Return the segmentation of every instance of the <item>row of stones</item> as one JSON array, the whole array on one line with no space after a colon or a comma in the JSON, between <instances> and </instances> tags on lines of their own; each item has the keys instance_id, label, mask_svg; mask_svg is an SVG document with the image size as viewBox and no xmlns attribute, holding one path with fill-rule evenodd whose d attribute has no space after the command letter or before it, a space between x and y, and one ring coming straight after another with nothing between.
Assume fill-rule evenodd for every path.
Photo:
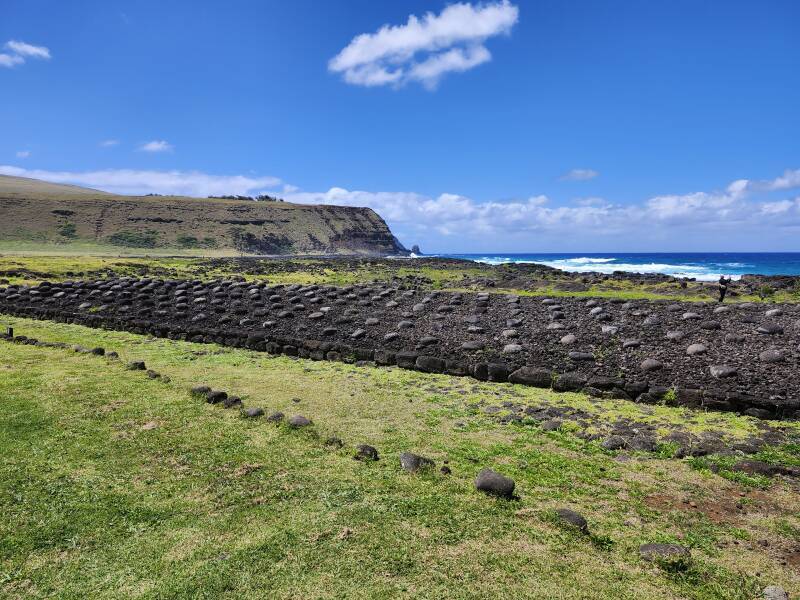
<instances>
[{"instance_id":1,"label":"row of stones","mask_svg":"<svg viewBox=\"0 0 800 600\"><path fill-rule=\"evenodd\" d=\"M651 452L657 450L657 441L653 436L654 426L630 423L623 419L615 425L599 446L612 452L621 449ZM698 440L683 432L675 431L662 441L679 444L679 451L676 456L701 456L722 451L728 446L721 440L711 437ZM202 385L192 389L192 394L203 397L209 404L220 404L226 408L240 408L245 417L264 417L265 411L259 407L245 408L241 398ZM90 348L56 342L46 342L20 335L15 336L10 327L0 338L14 343L56 348L67 348L79 353L105 357L115 360L119 358L117 352L107 352L101 347ZM558 407L538 408L529 406L524 408L525 418L540 424L543 431L552 431L560 428L569 411ZM742 460L733 465L732 470L772 477L776 475L798 476L800 469L788 469L752 460ZM732 449L747 454L758 452L766 443L780 443L784 438L780 431L771 429L765 439L757 439L744 443L734 444ZM169 382L170 378L146 367L144 361L134 360L126 364L126 369L145 372L149 379L159 379L165 383ZM433 466L432 460L406 453L400 458L406 470L417 470L406 467L412 463L422 467ZM298 428L310 425L312 421L301 415L295 415L287 420L289 427ZM521 415L513 413L498 419L505 423L525 421ZM372 451L368 445L358 448L362 457L377 457L377 451ZM285 415L279 412L267 416L268 421L278 423L284 421ZM573 411L580 424L587 414L579 410ZM576 433L580 437L588 441L600 439L599 435L588 436ZM509 409L523 409L511 403L506 403ZM449 473L449 466L442 467L442 473ZM486 409L487 414L493 414L498 411ZM331 446L337 443L335 439L330 439Z\"/></svg>"},{"instance_id":2,"label":"row of stones","mask_svg":"<svg viewBox=\"0 0 800 600\"><path fill-rule=\"evenodd\" d=\"M394 351L382 348L374 349L358 348L339 343L289 338L272 338L266 334L230 330L224 331L180 327L179 331L166 329L148 320L131 320L94 313L67 315L57 310L31 307L12 307L10 312L24 316L31 316L150 334L199 342L210 342L313 359L371 361L381 365L391 365L428 372L471 376L479 380L515 383L552 389L559 392L582 391L600 397L632 399L647 403L658 403L672 391L676 403L683 406L742 412L760 418L782 417L787 418L797 417L798 407L791 402L777 405L769 400L731 392L720 392L714 389L680 388L673 390L669 387L651 384L645 381L628 381L618 378L599 376L588 376L579 372L554 373L547 369L529 366L512 369L508 364L482 362L470 364L422 354L414 351ZM730 369L722 365L714 371L716 377L730 377ZM644 365L650 371L659 367Z\"/></svg>"},{"instance_id":3,"label":"row of stones","mask_svg":"<svg viewBox=\"0 0 800 600\"><path fill-rule=\"evenodd\" d=\"M327 297L346 305L349 300L358 300L358 305L368 305L399 291L392 288L338 288L331 286L275 286L271 288L265 284L240 282L217 282L213 283L123 279L106 282L67 282L63 284L42 283L36 289L11 286L4 291L8 300L16 300L26 293L34 300L45 299L45 303L66 297L74 298L82 290L110 301L120 296L131 297L130 289L137 290L135 297L143 303L145 316L149 314L148 307L156 304L162 309L156 312L162 316L170 314L168 308L180 311L187 308L186 297L193 293L200 294L192 302L205 304L207 295L215 298L210 302L221 310L225 299L246 297L252 305L265 306L260 300L267 296L281 308L287 294L290 308L305 308L302 302L319 303ZM709 365L709 374L716 378L735 378L739 370L728 364ZM590 315L600 320L612 320L611 315L598 300L592 299L585 303ZM783 362L786 357L786 349L773 348L760 352L759 361L766 363ZM520 333L512 327L522 324L523 320L515 317L523 311L514 308L501 336L515 339ZM542 301L553 320L564 319L563 307L551 298ZM784 332L777 323L763 323L755 331L772 336ZM641 362L640 370L645 373L661 369L663 365L658 359L648 358ZM570 351L567 357L575 362L596 360L592 352ZM488 292L475 295L476 313L485 310L490 298ZM424 311L425 305L437 296L435 292L415 304L408 316ZM696 343L689 346L686 351L691 357L707 353L706 345ZM440 342L436 337L425 336L418 340L416 349L420 350ZM471 340L463 343L460 348L469 351L483 350L485 342ZM463 295L453 293L448 304L439 306L438 312L463 303ZM468 333L481 333L477 314L465 319L469 324ZM504 345L503 353L507 355L521 352L524 346L516 342ZM312 320L322 320L331 306L325 306L307 316ZM630 338L621 340L623 349L638 348L642 341ZM78 309L103 311L108 305L97 306L84 301ZM701 329L714 330L722 327L717 321L702 321ZM602 325L602 333L614 336L619 328L615 325ZM667 331L667 339L679 341L685 334L679 331ZM346 313L336 324L351 323L358 313ZM392 331L383 336L384 344L401 337L399 332ZM683 312L683 320L703 319L699 312ZM561 338L561 344L570 345L578 341L574 333ZM350 339L357 340L365 336L367 330L360 328L350 334ZM725 339L732 342L742 341L745 336L730 332ZM766 310L766 317L776 317L784 314L781 308ZM326 327L321 334L328 337L338 334L337 327ZM518 307L520 297L508 296L505 301L512 307ZM191 317L193 323L207 320L209 316L201 312ZM403 320L396 325L398 329L414 327L413 321ZM251 326L255 324L248 316L238 321L239 326ZM657 316L649 316L644 322L645 326L660 322ZM230 315L223 315L215 321L224 325L232 320ZM686 310L682 305L670 305L667 311L676 312ZM366 319L365 326L377 325L380 321L375 317ZM720 305L713 313L730 312L730 307ZM553 329L563 327L560 323L554 322L547 326ZM622 303L622 308L633 308L633 303ZM266 314L266 309L258 308L255 313ZM405 291L402 296L414 295L414 291ZM281 310L279 316L293 313ZM273 323L266 321L261 326L266 327ZM386 306L399 304L391 300ZM753 307L741 304L741 309ZM241 313L248 312L242 305Z\"/></svg>"},{"instance_id":4,"label":"row of stones","mask_svg":"<svg viewBox=\"0 0 800 600\"><path fill-rule=\"evenodd\" d=\"M229 395L226 391L213 389L206 385L194 386L190 391L192 396L202 398L209 404L222 406L226 409L239 408L244 418L257 418L265 416L265 410L260 407L245 408L243 400L239 396ZM501 498L514 498L515 483L512 479L486 467L478 473L474 485L477 490ZM56 342L44 342L25 336L14 336L12 330L8 330L0 338L20 344L54 348L70 348L75 351L96 356L104 356L113 360L119 360L119 355L115 352L108 352L102 347L89 349ZM432 470L435 466L435 460L407 451L399 453L399 465L405 472L415 473ZM303 429L314 425L310 418L299 414L286 418L283 412L276 411L265 417L266 421L275 424L285 423L291 429ZM566 508L555 511L564 524L575 527L584 533L588 533L588 523L579 513ZM362 461L380 461L379 451L373 446L366 444L358 444L353 458ZM169 378L147 368L145 361L135 360L127 363L124 368L133 371L145 371L149 378L170 382ZM330 436L325 441L325 446L340 449L345 443L337 436ZM446 460L440 471L443 475L452 474Z\"/></svg>"}]
</instances>

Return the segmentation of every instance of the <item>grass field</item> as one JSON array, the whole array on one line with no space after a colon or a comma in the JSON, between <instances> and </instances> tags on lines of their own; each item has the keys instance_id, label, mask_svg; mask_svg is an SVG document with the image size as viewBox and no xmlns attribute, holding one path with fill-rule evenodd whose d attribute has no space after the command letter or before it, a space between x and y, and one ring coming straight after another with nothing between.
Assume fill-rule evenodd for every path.
<instances>
[{"instance_id":1,"label":"grass field","mask_svg":"<svg viewBox=\"0 0 800 600\"><path fill-rule=\"evenodd\" d=\"M724 427L745 433L758 427L752 419L611 401L593 405L583 396L404 371L305 361L251 352L22 319L2 319L21 335L119 351L121 361L60 349L0 343L0 592L4 597L115 598L400 598L754 598L770 583L800 592L795 552L800 544L798 491L785 482L729 481L684 461L636 454L617 456L564 431L545 432L535 425L500 425L479 408L504 402L574 404L612 416L620 414L685 421L693 427ZM242 396L246 405L311 417L313 427L296 431L202 402L188 394L189 386L204 384ZM693 559L686 570L668 570L638 558L638 545L652 541L678 542L691 548ZM486 466L515 478L519 499L508 501L485 496L473 489L474 476ZM401 471L397 454L408 449L436 460L437 469L417 475ZM591 534L587 536L559 524L552 511L563 506L575 509L588 518ZM355 445L373 444L382 456L376 463L353 460ZM126 361L137 359L161 374L160 380L123 368ZM345 441L342 449L325 445L331 435ZM452 474L438 472L446 460Z\"/></svg>"}]
</instances>

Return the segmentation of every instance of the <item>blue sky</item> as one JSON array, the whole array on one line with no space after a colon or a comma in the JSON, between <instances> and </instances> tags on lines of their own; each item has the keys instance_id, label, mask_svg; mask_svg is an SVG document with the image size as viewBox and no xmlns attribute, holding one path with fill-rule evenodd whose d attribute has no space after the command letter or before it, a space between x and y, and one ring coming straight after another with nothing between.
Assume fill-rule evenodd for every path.
<instances>
[{"instance_id":1,"label":"blue sky","mask_svg":"<svg viewBox=\"0 0 800 600\"><path fill-rule=\"evenodd\" d=\"M342 1L152 2L0 0L0 172L82 184L125 193L275 193L294 201L370 205L385 217L403 242L439 252L527 251L580 252L627 251L796 250L800 225L800 2L515 1L479 3Z\"/></svg>"}]
</instances>

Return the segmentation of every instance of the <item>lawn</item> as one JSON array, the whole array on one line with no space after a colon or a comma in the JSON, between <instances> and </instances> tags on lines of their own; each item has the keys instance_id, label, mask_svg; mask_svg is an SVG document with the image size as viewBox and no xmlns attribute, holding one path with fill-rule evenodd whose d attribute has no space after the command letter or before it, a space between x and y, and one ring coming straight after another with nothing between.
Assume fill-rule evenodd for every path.
<instances>
[{"instance_id":1,"label":"lawn","mask_svg":"<svg viewBox=\"0 0 800 600\"><path fill-rule=\"evenodd\" d=\"M0 342L0 589L5 597L114 598L398 598L755 598L764 586L777 583L797 593L800 583L794 556L800 544L797 485L775 480L766 490L720 477L685 460L608 452L565 431L545 432L533 424L503 425L480 409L506 401L590 405L583 396L404 371L276 357L256 352L93 330L78 326L4 318L20 335L118 351L120 360L72 351ZM242 397L246 406L310 417L314 425L300 431L208 404L188 393L190 387L203 383ZM640 543L676 541L692 549L692 560L686 570L667 570L638 557ZM505 501L474 490L475 474L487 466L514 478L519 498ZM718 426L722 418L732 429L755 430L757 422L732 415L692 415L681 409L656 407L656 416ZM413 451L436 460L436 469L417 474L404 473L397 458L401 451ZM590 524L587 536L557 521L554 510L565 506L582 513ZM630 403L610 401L592 410L654 418L652 413ZM353 460L358 444L371 444L381 453L378 462ZM124 368L129 360L143 360L160 378ZM328 442L334 435L344 442L341 448Z\"/></svg>"}]
</instances>

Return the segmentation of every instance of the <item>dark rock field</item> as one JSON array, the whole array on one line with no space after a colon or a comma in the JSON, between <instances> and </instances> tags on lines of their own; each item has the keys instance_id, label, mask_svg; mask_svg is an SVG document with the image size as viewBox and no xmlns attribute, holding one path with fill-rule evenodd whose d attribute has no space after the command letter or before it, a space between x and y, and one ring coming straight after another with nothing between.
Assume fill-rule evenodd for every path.
<instances>
[{"instance_id":1,"label":"dark rock field","mask_svg":"<svg viewBox=\"0 0 800 600\"><path fill-rule=\"evenodd\" d=\"M482 380L519 383L563 391L583 391L593 396L739 412L762 418L800 418L800 383L797 376L800 357L800 312L795 305L765 304L711 304L637 300L520 297L506 294L430 292L381 285L340 287L308 285L270 285L250 282L114 278L92 281L45 282L33 287L11 285L0 289L0 312L185 340L216 343L319 360L366 361L429 372L469 376Z\"/></svg>"}]
</instances>

